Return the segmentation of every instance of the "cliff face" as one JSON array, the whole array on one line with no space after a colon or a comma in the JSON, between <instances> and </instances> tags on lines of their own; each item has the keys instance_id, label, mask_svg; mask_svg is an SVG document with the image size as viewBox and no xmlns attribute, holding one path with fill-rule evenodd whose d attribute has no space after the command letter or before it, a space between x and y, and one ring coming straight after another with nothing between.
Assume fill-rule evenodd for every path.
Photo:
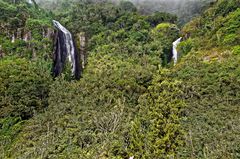
<instances>
[{"instance_id":1,"label":"cliff face","mask_svg":"<svg viewBox=\"0 0 240 159\"><path fill-rule=\"evenodd\" d=\"M1 12L0 27L0 37L2 52L6 55L10 55L14 54L18 56L25 57L29 57L35 58L36 56L41 57L46 56L45 52L51 49L51 43L53 35L53 31L50 21L51 17L44 11L40 9L33 3L29 4L28 2L24 1L20 1L10 2L1 0L0 3ZM31 55L27 54L32 51Z\"/></svg>"}]
</instances>

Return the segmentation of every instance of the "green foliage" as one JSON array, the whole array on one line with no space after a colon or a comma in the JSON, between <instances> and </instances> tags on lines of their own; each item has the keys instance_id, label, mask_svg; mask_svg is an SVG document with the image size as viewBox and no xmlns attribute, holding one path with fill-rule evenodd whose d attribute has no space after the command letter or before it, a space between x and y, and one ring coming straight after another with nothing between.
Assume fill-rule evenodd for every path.
<instances>
[{"instance_id":1,"label":"green foliage","mask_svg":"<svg viewBox=\"0 0 240 159\"><path fill-rule=\"evenodd\" d=\"M172 23L176 23L177 19L177 16L167 13L163 12L156 12L151 15L147 17L147 21L154 27L161 23L165 22L165 23L167 22Z\"/></svg>"},{"instance_id":2,"label":"green foliage","mask_svg":"<svg viewBox=\"0 0 240 159\"><path fill-rule=\"evenodd\" d=\"M47 106L48 87L50 80L48 75L43 75L46 73L45 70L41 70L41 68L37 68L36 64L33 62L29 62L23 59L16 59L5 59L0 61L0 91L0 96L1 100L0 105L1 110L0 117L15 116L20 116L25 119L30 117L36 112L41 110Z\"/></svg>"},{"instance_id":3,"label":"green foliage","mask_svg":"<svg viewBox=\"0 0 240 159\"><path fill-rule=\"evenodd\" d=\"M154 38L159 39L166 38L164 39L168 38L171 39L176 38L176 34L177 35L179 30L178 29L176 25L175 24L167 23L162 23L158 25L157 25L155 29L154 27L153 34Z\"/></svg>"},{"instance_id":4,"label":"green foliage","mask_svg":"<svg viewBox=\"0 0 240 159\"><path fill-rule=\"evenodd\" d=\"M180 128L181 113L185 105L183 99L183 93L181 90L181 82L177 81L173 81L165 76L169 75L169 71L164 70L158 75L154 79L151 86L149 87L148 92L140 97L140 117L136 118L132 124L129 139L130 144L129 148L132 156L134 156L137 158L157 158L176 157L176 150L178 147L183 145L183 135L181 127Z\"/></svg>"},{"instance_id":5,"label":"green foliage","mask_svg":"<svg viewBox=\"0 0 240 159\"><path fill-rule=\"evenodd\" d=\"M27 47L27 43L25 41L21 40L16 40L13 44L8 38L4 37L0 37L1 45L2 43L1 47L2 45L1 51L5 53L6 53L7 56L11 56L13 55L21 57L23 57L27 55L23 53L28 50L25 48Z\"/></svg>"},{"instance_id":6,"label":"green foliage","mask_svg":"<svg viewBox=\"0 0 240 159\"><path fill-rule=\"evenodd\" d=\"M233 53L239 55L240 53L240 45L236 46L233 48Z\"/></svg>"},{"instance_id":7,"label":"green foliage","mask_svg":"<svg viewBox=\"0 0 240 159\"><path fill-rule=\"evenodd\" d=\"M43 37L42 33L45 29L46 31L46 28L50 28L49 22L48 20L40 19L41 20L37 19L33 19L29 18L28 20L27 18L26 25L26 29L30 31L31 31L32 35L32 38L35 40L41 41L41 40Z\"/></svg>"},{"instance_id":8,"label":"green foliage","mask_svg":"<svg viewBox=\"0 0 240 159\"><path fill-rule=\"evenodd\" d=\"M155 41L161 41L161 45L163 46L162 51L163 49L163 53L161 54L162 64L163 66L167 66L171 60L172 56L172 42L176 40L177 39L179 34L179 30L177 26L175 24L167 23L161 23L154 28L151 33L154 40Z\"/></svg>"},{"instance_id":9,"label":"green foliage","mask_svg":"<svg viewBox=\"0 0 240 159\"><path fill-rule=\"evenodd\" d=\"M0 30L1 52L8 56L11 55L28 58L36 58L35 55L39 58L44 58L47 52L51 51L51 42L43 39L47 36L42 34L46 33L49 28L51 28L50 21L51 18L49 14L37 7L29 4L25 1L17 1L14 3L11 1L4 1L0 0L1 13L0 24ZM27 34L27 41L23 40ZM15 41L13 42L11 41L14 36Z\"/></svg>"},{"instance_id":10,"label":"green foliage","mask_svg":"<svg viewBox=\"0 0 240 159\"><path fill-rule=\"evenodd\" d=\"M240 89L239 84L240 79L239 72L239 55L233 55L230 51L212 50L210 52L203 51L190 55L183 60L180 65L176 68L171 76L172 77L182 80L184 87L184 98L187 105L185 112L186 118L182 121L182 125L187 132L186 139L186 147L182 147L180 153L181 158L239 158L239 135L238 131L239 127L238 121L239 121L239 89Z\"/></svg>"},{"instance_id":11,"label":"green foliage","mask_svg":"<svg viewBox=\"0 0 240 159\"><path fill-rule=\"evenodd\" d=\"M148 87L151 83L153 75L160 66L161 62L162 47L164 46L167 36L173 38L168 40L170 46L177 30L171 30L177 26L173 24L168 24L169 27L163 28L165 32L154 32L149 22L143 16L136 12L124 12L110 3L99 3L99 5L88 3L80 3L75 7L65 16L59 18L65 22L72 22L66 25L75 33L80 31L88 30L90 56L88 60L88 64L80 81L66 81L67 72L53 82L50 88L49 98L47 98L48 106L47 110L28 121L8 151L13 152L6 155L7 157L14 158L18 156L29 158L36 158L40 156L52 158L130 158L130 142L135 140L133 139L129 140L130 130L132 128L131 123L137 119L139 108L139 101L140 96L146 93ZM28 19L27 26L34 30L34 26L39 24L43 25L44 22L32 19ZM86 17L91 18L86 21ZM44 146L47 142L47 148ZM40 29L35 32L39 33ZM88 25L90 21L92 25ZM172 142L171 138L168 142Z\"/></svg>"},{"instance_id":12,"label":"green foliage","mask_svg":"<svg viewBox=\"0 0 240 159\"><path fill-rule=\"evenodd\" d=\"M121 1L119 5L120 10L122 10L124 12L136 12L137 10L137 9L132 2L128 1Z\"/></svg>"},{"instance_id":13,"label":"green foliage","mask_svg":"<svg viewBox=\"0 0 240 159\"><path fill-rule=\"evenodd\" d=\"M231 12L239 8L240 6L240 1L238 0L231 0L225 1L227 0L219 0L215 7L215 12L214 16L218 16L220 15L225 16L229 14Z\"/></svg>"},{"instance_id":14,"label":"green foliage","mask_svg":"<svg viewBox=\"0 0 240 159\"><path fill-rule=\"evenodd\" d=\"M77 36L78 32L86 32L89 39L88 51L89 55L88 63L80 81L70 81L67 77L69 72L64 73L53 81L50 76L50 63L51 41L43 37L41 33L49 29L51 17L45 12L22 1L13 4L9 1L0 0L1 14L1 34L0 38L1 48L0 53L9 56L28 57L36 61L29 61L23 58L3 58L0 63L0 158L87 158L118 159L131 157L142 158L239 158L239 94L239 59L239 0L222 0L215 3L200 17L196 18L182 29L182 33L186 40L179 45L179 51L183 56L179 64L172 69L169 65L171 58L172 44L179 36L180 31L175 23L176 16L158 12L151 15L141 15L133 4L125 1L117 5L109 2L79 1L61 1L55 7L56 18ZM17 28L32 32L32 39L27 42L17 39L13 44L7 34L13 34ZM34 49L40 58L33 58ZM161 66L169 66L168 71Z\"/></svg>"},{"instance_id":15,"label":"green foliage","mask_svg":"<svg viewBox=\"0 0 240 159\"><path fill-rule=\"evenodd\" d=\"M239 34L240 30L240 23L239 25L240 17L240 9L237 9L237 10L229 14L226 18L221 21L222 24L223 22L223 25L217 32L219 42L224 45L231 45L231 46L239 44L240 38Z\"/></svg>"},{"instance_id":16,"label":"green foliage","mask_svg":"<svg viewBox=\"0 0 240 159\"><path fill-rule=\"evenodd\" d=\"M130 122L136 114L137 107L136 106L139 96L145 92L149 81L150 81L155 68L150 66L142 66L139 64L132 63L132 60L125 60L101 53L90 57L88 66L84 73L84 77L78 82L68 82L60 78L55 80L51 87L48 100L49 106L46 112L36 117L24 128L15 144L11 149L12 153L10 157L20 156L25 157L36 158L42 154L46 157L56 157L58 158L62 156L74 158L87 158L98 157L102 155L111 158L111 156L118 156L122 158L126 152L123 145L127 145L125 135L128 131L128 127L126 123ZM46 141L48 144L47 149L42 148ZM25 140L31 136L33 140ZM32 129L33 124L35 128Z\"/></svg>"},{"instance_id":17,"label":"green foliage","mask_svg":"<svg viewBox=\"0 0 240 159\"><path fill-rule=\"evenodd\" d=\"M238 7L240 3L239 0L220 0L215 3L212 7L205 11L203 15L201 17L197 18L185 26L182 31L184 35L188 37L195 38L195 45L198 46L203 49L209 49L213 47L222 47L222 48L230 46L239 45L239 30L240 26L239 21L239 17L240 11Z\"/></svg>"},{"instance_id":18,"label":"green foliage","mask_svg":"<svg viewBox=\"0 0 240 159\"><path fill-rule=\"evenodd\" d=\"M12 17L16 14L16 8L14 6L10 5L7 3L1 0L0 3L0 17L1 21L7 21L10 15L11 18Z\"/></svg>"},{"instance_id":19,"label":"green foliage","mask_svg":"<svg viewBox=\"0 0 240 159\"><path fill-rule=\"evenodd\" d=\"M14 139L15 138L16 138L18 134L21 130L23 126L24 122L18 117L8 117L6 118L1 118L0 121L0 153L1 151L0 157L3 158L4 158L7 152L6 150L10 148Z\"/></svg>"},{"instance_id":20,"label":"green foliage","mask_svg":"<svg viewBox=\"0 0 240 159\"><path fill-rule=\"evenodd\" d=\"M186 55L191 51L194 46L194 43L192 39L190 38L180 43L178 47L179 51L179 52L182 56Z\"/></svg>"}]
</instances>

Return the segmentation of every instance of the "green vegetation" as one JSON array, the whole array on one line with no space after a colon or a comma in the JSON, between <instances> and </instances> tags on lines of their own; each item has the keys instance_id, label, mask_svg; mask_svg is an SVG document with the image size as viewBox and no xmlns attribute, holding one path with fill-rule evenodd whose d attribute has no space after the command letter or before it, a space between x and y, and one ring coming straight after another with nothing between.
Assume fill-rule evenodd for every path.
<instances>
[{"instance_id":1,"label":"green vegetation","mask_svg":"<svg viewBox=\"0 0 240 159\"><path fill-rule=\"evenodd\" d=\"M239 66L240 58L240 38L239 34L240 0L220 0L214 3L199 17L194 18L181 29L177 23L177 17L168 13L158 12L144 15L130 2L124 1L118 4L109 2L79 1L62 1L57 5L46 6L54 12L49 13L35 5L31 5L23 1L12 2L0 0L0 30L0 92L0 158L83 158L114 159L129 158L133 155L136 159L195 158L239 158L240 140L239 126L240 72ZM60 76L53 80L51 74L52 35L53 31L51 24L53 17L58 20L71 31L76 39L80 33L84 32L87 36L88 41L87 50L89 54L88 63L83 73L83 77L78 81L69 80L69 72L65 72ZM180 59L178 64L173 68L171 61L172 42L180 36L184 36L184 40L179 46ZM31 34L31 38L26 41L17 34ZM13 33L16 39L12 42Z\"/></svg>"},{"instance_id":2,"label":"green vegetation","mask_svg":"<svg viewBox=\"0 0 240 159\"><path fill-rule=\"evenodd\" d=\"M1 100L0 99L1 110L0 117L15 116L20 116L23 118L28 118L32 116L34 112L42 109L47 106L47 102L48 86L51 81L50 75L47 75L45 70L38 65L33 62L29 62L24 59L11 59L7 59L0 61L0 76L1 84L0 88Z\"/></svg>"},{"instance_id":3,"label":"green vegetation","mask_svg":"<svg viewBox=\"0 0 240 159\"><path fill-rule=\"evenodd\" d=\"M187 106L185 112L187 118L182 121L182 125L187 132L185 137L186 143L186 147L182 148L179 154L183 158L239 158L239 123L239 85L239 47L240 41L238 40L239 36L239 15L240 11L239 9L240 1L236 0L222 1L217 2L214 6L205 11L201 17L195 19L183 28L183 33L191 38L180 44L179 48L183 54L189 54L182 59L178 66L172 70L173 72L172 77L182 80L185 87L184 92Z\"/></svg>"},{"instance_id":4,"label":"green vegetation","mask_svg":"<svg viewBox=\"0 0 240 159\"><path fill-rule=\"evenodd\" d=\"M0 41L1 43L0 54L11 55L28 58L41 58L52 50L51 43L51 39L49 39L51 24L51 14L47 13L42 9L40 9L33 5L28 4L26 1L22 0L15 3L8 1L0 0L0 16L1 14L0 21ZM15 42L13 44L13 37Z\"/></svg>"},{"instance_id":5,"label":"green vegetation","mask_svg":"<svg viewBox=\"0 0 240 159\"><path fill-rule=\"evenodd\" d=\"M216 50L212 50L208 52L199 52L194 55L183 60L179 66L174 71L174 76L183 81L185 96L185 101L187 105L185 112L187 118L182 121L182 126L188 131L186 135L186 147L182 149L181 154L182 158L189 158L193 157L204 158L239 158L239 129L238 120L239 122L239 79L240 81L238 62L239 64L239 56L233 54L229 51Z\"/></svg>"}]
</instances>

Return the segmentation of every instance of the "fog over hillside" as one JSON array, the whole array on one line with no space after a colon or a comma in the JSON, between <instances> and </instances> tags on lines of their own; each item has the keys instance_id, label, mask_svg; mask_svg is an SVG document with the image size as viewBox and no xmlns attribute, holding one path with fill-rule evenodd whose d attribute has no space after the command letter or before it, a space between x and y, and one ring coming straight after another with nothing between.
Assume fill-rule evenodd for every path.
<instances>
[{"instance_id":1,"label":"fog over hillside","mask_svg":"<svg viewBox=\"0 0 240 159\"><path fill-rule=\"evenodd\" d=\"M161 12L168 12L174 14L176 14L182 22L186 22L190 20L191 18L200 14L205 8L205 7L209 6L211 2L216 1L214 0L131 0L137 7L141 12L147 14L158 11Z\"/></svg>"},{"instance_id":2,"label":"fog over hillside","mask_svg":"<svg viewBox=\"0 0 240 159\"><path fill-rule=\"evenodd\" d=\"M209 6L211 2L215 1L217 0L128 0L130 1L134 3L134 4L142 14L150 14L157 11L160 12L168 12L177 15L182 23L184 23L188 21L193 17L197 16L198 15L203 11L205 7ZM60 5L65 3L82 1L99 2L109 2L107 1L113 2L117 4L124 0L67 0L69 1L63 0L36 0L37 4L38 3L43 7L47 9L53 9Z\"/></svg>"}]
</instances>

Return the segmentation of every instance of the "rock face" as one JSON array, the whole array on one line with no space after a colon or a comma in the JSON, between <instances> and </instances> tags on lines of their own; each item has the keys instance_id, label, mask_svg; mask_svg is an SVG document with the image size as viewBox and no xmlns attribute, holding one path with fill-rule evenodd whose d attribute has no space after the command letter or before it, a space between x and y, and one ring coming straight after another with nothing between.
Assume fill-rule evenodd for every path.
<instances>
[{"instance_id":1,"label":"rock face","mask_svg":"<svg viewBox=\"0 0 240 159\"><path fill-rule=\"evenodd\" d=\"M84 69L87 63L87 60L88 56L86 48L87 42L87 38L85 33L83 32L79 33L78 35L80 46L80 55L82 67Z\"/></svg>"},{"instance_id":2,"label":"rock face","mask_svg":"<svg viewBox=\"0 0 240 159\"><path fill-rule=\"evenodd\" d=\"M57 21L53 20L53 23L57 30L55 38L54 49L54 56L53 61L54 59L53 73L54 77L56 77L60 75L62 73L66 63L67 58L70 63L71 63L71 67L72 75L76 80L80 79L82 68L80 64L80 60L79 57L75 44L74 40L71 33Z\"/></svg>"},{"instance_id":3,"label":"rock face","mask_svg":"<svg viewBox=\"0 0 240 159\"><path fill-rule=\"evenodd\" d=\"M3 51L2 50L2 45L0 45L0 57L1 59L4 55Z\"/></svg>"},{"instance_id":4,"label":"rock face","mask_svg":"<svg viewBox=\"0 0 240 159\"><path fill-rule=\"evenodd\" d=\"M31 32L28 32L24 34L23 39L25 42L30 41L32 39Z\"/></svg>"}]
</instances>

